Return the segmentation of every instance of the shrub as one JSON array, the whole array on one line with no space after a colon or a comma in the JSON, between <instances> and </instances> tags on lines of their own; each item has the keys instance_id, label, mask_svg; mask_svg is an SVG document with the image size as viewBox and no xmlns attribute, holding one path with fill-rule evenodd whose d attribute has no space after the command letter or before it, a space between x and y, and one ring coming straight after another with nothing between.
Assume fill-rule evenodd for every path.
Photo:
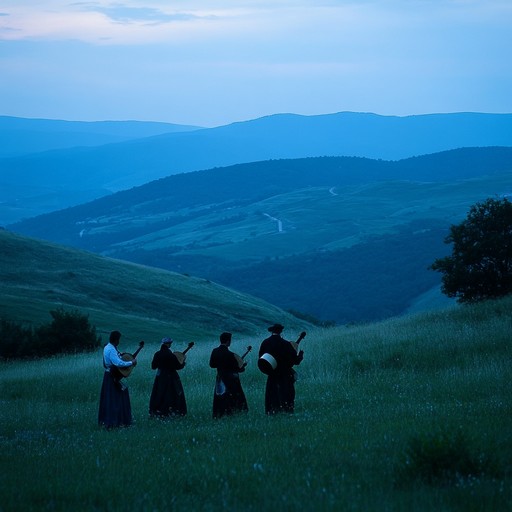
<instances>
[{"instance_id":1,"label":"shrub","mask_svg":"<svg viewBox=\"0 0 512 512\"><path fill-rule=\"evenodd\" d=\"M411 439L405 452L403 459L396 469L396 485L403 485L417 480L430 485L460 485L485 476L496 476L498 472L494 463L486 456L482 454L476 454L471 448L467 437L461 432L454 433L444 432L440 432L416 437Z\"/></svg>"},{"instance_id":2,"label":"shrub","mask_svg":"<svg viewBox=\"0 0 512 512\"><path fill-rule=\"evenodd\" d=\"M96 349L101 343L101 337L96 337L96 328L90 325L88 315L83 315L77 310L67 312L62 308L50 312L53 320L50 324L44 325L36 329L35 333L38 350L39 355L45 356L60 353L73 353Z\"/></svg>"},{"instance_id":3,"label":"shrub","mask_svg":"<svg viewBox=\"0 0 512 512\"><path fill-rule=\"evenodd\" d=\"M0 357L5 359L21 357L29 355L34 355L36 352L36 348L33 343L34 339L34 336L32 328L28 328L14 322L2 319L0 322Z\"/></svg>"}]
</instances>

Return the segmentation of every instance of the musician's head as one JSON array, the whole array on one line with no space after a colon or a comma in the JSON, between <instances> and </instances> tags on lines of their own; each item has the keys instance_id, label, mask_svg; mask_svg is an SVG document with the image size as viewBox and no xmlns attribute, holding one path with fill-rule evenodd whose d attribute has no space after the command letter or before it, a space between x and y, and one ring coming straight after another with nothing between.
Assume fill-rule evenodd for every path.
<instances>
[{"instance_id":1,"label":"musician's head","mask_svg":"<svg viewBox=\"0 0 512 512\"><path fill-rule=\"evenodd\" d=\"M227 332L223 332L220 336L220 343L224 345L229 345L231 342L232 337L232 333Z\"/></svg>"},{"instance_id":2,"label":"musician's head","mask_svg":"<svg viewBox=\"0 0 512 512\"><path fill-rule=\"evenodd\" d=\"M118 345L121 337L121 333L119 331L115 330L110 333L109 339L110 343L116 346Z\"/></svg>"},{"instance_id":3,"label":"musician's head","mask_svg":"<svg viewBox=\"0 0 512 512\"><path fill-rule=\"evenodd\" d=\"M280 324L277 323L273 325L269 327L268 326L268 331L273 334L281 334L284 329L284 326Z\"/></svg>"},{"instance_id":4,"label":"musician's head","mask_svg":"<svg viewBox=\"0 0 512 512\"><path fill-rule=\"evenodd\" d=\"M170 347L173 341L172 339L168 337L164 337L163 339L162 337L161 343L162 345L166 345L166 346Z\"/></svg>"}]
</instances>

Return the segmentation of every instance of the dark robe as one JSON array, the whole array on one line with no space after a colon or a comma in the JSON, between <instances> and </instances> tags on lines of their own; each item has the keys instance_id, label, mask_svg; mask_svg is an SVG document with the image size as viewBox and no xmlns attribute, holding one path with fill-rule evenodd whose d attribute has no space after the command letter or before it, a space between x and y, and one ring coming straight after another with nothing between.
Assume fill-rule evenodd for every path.
<instances>
[{"instance_id":1,"label":"dark robe","mask_svg":"<svg viewBox=\"0 0 512 512\"><path fill-rule=\"evenodd\" d=\"M152 369L157 370L150 398L149 407L149 412L151 416L162 417L168 417L174 415L186 416L187 410L186 399L181 381L177 371L182 369L185 365L180 363L177 358L166 345L162 345L161 349L155 353L151 365Z\"/></svg>"},{"instance_id":2,"label":"dark robe","mask_svg":"<svg viewBox=\"0 0 512 512\"><path fill-rule=\"evenodd\" d=\"M269 338L265 339L260 346L259 357L266 353L271 355L277 360L277 368L267 378L265 394L265 410L266 414L273 414L279 412L294 412L295 398L295 389L296 373L292 366L300 364L303 357L302 353L297 354L290 342L284 339L278 334L272 334Z\"/></svg>"},{"instance_id":3,"label":"dark robe","mask_svg":"<svg viewBox=\"0 0 512 512\"><path fill-rule=\"evenodd\" d=\"M209 364L211 368L217 369L217 373L213 399L213 417L216 418L235 413L248 411L247 401L240 382L239 373L244 371L246 368L240 368L234 353L230 351L226 345L222 344L212 351Z\"/></svg>"},{"instance_id":4,"label":"dark robe","mask_svg":"<svg viewBox=\"0 0 512 512\"><path fill-rule=\"evenodd\" d=\"M132 414L129 393L128 389L114 373L110 371L105 371L101 387L98 420L99 425L109 429L116 427L123 427L132 425Z\"/></svg>"}]
</instances>

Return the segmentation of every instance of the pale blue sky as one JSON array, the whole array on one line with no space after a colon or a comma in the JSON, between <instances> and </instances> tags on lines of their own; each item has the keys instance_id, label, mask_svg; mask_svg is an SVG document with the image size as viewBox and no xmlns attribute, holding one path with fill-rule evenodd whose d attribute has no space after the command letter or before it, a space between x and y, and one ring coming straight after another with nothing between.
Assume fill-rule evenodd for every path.
<instances>
[{"instance_id":1,"label":"pale blue sky","mask_svg":"<svg viewBox=\"0 0 512 512\"><path fill-rule=\"evenodd\" d=\"M232 0L164 0L74 1L0 0L0 115L89 121L130 119L216 126L283 112L311 115L344 111L373 112L387 116L462 111L512 113L512 0L288 0L284 1Z\"/></svg>"}]
</instances>

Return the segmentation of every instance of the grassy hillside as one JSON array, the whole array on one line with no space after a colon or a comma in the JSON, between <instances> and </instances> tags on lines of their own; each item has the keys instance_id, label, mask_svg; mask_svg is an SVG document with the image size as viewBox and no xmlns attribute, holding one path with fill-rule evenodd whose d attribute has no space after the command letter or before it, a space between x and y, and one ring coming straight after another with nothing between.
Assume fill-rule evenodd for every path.
<instances>
[{"instance_id":1,"label":"grassy hillside","mask_svg":"<svg viewBox=\"0 0 512 512\"><path fill-rule=\"evenodd\" d=\"M90 320L103 334L117 328L134 342L142 339L157 340L167 334L178 340L189 340L196 337L215 337L224 330L244 335L261 331L276 321L298 328L304 323L268 303L218 285L206 280L109 259L81 251L19 236L0 229L0 280L2 284L0 299L0 318L36 325L50 322L49 311L60 307L76 309L90 316Z\"/></svg>"},{"instance_id":2,"label":"grassy hillside","mask_svg":"<svg viewBox=\"0 0 512 512\"><path fill-rule=\"evenodd\" d=\"M123 259L202 277L259 297L281 307L339 323L371 321L401 314L440 284L440 275L427 269L434 260L447 254L450 248L443 243L450 225L461 221L475 202L512 192L512 148L472 148L395 162L388 162L357 158L320 158L263 162L173 176L81 206L32 219L13 225L12 229L29 235L45 238ZM428 308L428 301L420 302Z\"/></svg>"},{"instance_id":3,"label":"grassy hillside","mask_svg":"<svg viewBox=\"0 0 512 512\"><path fill-rule=\"evenodd\" d=\"M146 412L154 375L148 367L153 350L142 351L139 364L128 381L136 424L132 428L109 432L99 430L96 424L100 384L102 376L101 353L34 361L2 363L0 378L2 413L0 420L1 509L6 511L123 510L266 511L398 511L509 511L512 504L512 384L510 379L512 311L511 297L504 300L408 317L365 326L310 332L303 343L305 358L298 370L296 413L292 416L266 417L263 412L264 376L256 370L254 353L249 355L249 366L242 378L250 409L247 415L214 421L210 415L215 372L208 367L209 353L217 343L209 337L189 354L187 365L181 374L189 408L188 417L168 422L150 420ZM235 336L233 349L240 354L249 342L257 348L261 335L243 340Z\"/></svg>"}]
</instances>

